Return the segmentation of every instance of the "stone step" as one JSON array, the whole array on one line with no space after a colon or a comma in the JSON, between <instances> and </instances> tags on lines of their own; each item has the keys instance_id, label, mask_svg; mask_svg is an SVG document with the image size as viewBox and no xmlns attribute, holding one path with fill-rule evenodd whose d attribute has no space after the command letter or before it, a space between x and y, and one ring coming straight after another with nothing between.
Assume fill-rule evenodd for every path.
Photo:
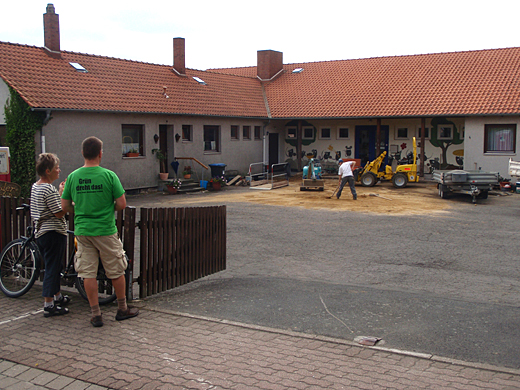
<instances>
[{"instance_id":1,"label":"stone step","mask_svg":"<svg viewBox=\"0 0 520 390\"><path fill-rule=\"evenodd\" d=\"M186 187L183 185L179 188L177 192L180 193L197 192L202 191L205 189L203 188L198 186L194 186Z\"/></svg>"}]
</instances>

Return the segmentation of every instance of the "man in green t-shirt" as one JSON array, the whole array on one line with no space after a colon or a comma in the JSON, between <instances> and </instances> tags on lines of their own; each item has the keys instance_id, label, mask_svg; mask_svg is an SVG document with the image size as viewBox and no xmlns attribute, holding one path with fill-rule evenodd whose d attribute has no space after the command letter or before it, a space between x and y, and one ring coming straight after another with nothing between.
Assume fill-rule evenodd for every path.
<instances>
[{"instance_id":1,"label":"man in green t-shirt","mask_svg":"<svg viewBox=\"0 0 520 390\"><path fill-rule=\"evenodd\" d=\"M139 312L137 308L130 307L126 303L126 287L125 272L127 264L122 244L118 237L114 212L125 209L126 205L125 192L116 174L111 171L100 166L103 152L102 148L103 144L101 140L95 137L89 137L82 142L82 153L85 161L84 166L71 173L67 178L62 196L62 209L68 212L74 212L75 235L78 243L75 265L78 276L82 277L92 313L91 324L95 327L104 326L98 300L97 270L99 260L101 260L107 277L111 279L117 297L118 309L115 319L119 321L137 316Z\"/></svg>"}]
</instances>

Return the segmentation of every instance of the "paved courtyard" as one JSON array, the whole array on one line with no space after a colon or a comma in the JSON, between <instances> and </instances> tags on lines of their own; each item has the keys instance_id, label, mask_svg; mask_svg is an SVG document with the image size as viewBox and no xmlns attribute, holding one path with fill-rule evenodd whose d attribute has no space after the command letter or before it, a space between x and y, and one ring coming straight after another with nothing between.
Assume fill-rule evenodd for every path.
<instances>
[{"instance_id":1,"label":"paved courtyard","mask_svg":"<svg viewBox=\"0 0 520 390\"><path fill-rule=\"evenodd\" d=\"M122 322L114 321L115 306L103 307L105 326L98 329L90 327L88 305L75 294L69 316L47 319L42 316L38 287L16 301L0 295L0 388L96 388L131 389L150 388L173 389L307 389L325 388L362 389L411 388L520 389L519 329L520 276L517 239L520 195L493 196L474 207L466 197L450 199L442 212L397 215L349 211L347 202L344 210L310 209L269 205L232 199L243 189L229 189L219 194L172 196L157 194L129 196L129 205L156 207L197 206L205 204L228 204L228 270L180 288L134 303L142 308L140 317ZM381 339L374 347L361 346L358 342L363 335Z\"/></svg>"}]
</instances>

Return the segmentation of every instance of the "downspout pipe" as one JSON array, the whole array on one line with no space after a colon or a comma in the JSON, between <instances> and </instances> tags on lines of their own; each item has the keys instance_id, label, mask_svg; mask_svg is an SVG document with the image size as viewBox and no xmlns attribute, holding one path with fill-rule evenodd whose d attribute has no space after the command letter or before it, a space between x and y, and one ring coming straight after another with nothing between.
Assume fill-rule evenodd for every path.
<instances>
[{"instance_id":1,"label":"downspout pipe","mask_svg":"<svg viewBox=\"0 0 520 390\"><path fill-rule=\"evenodd\" d=\"M263 164L266 165L268 164L267 157L267 140L266 140L268 133L266 132L266 128L270 123L271 120L269 119L268 118L267 122L264 122L263 129Z\"/></svg>"},{"instance_id":2,"label":"downspout pipe","mask_svg":"<svg viewBox=\"0 0 520 390\"><path fill-rule=\"evenodd\" d=\"M46 149L45 138L43 127L46 126L51 119L51 113L52 113L50 109L48 109L45 111L46 115L45 118L44 118L42 127L40 131L40 139L41 149L41 153L46 153Z\"/></svg>"}]
</instances>

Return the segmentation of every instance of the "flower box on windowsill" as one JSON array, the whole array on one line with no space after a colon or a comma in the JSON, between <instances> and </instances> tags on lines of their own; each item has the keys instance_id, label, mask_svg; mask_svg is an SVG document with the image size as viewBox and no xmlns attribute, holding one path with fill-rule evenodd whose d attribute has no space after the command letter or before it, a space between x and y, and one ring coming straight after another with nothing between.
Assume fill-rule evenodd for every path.
<instances>
[{"instance_id":1,"label":"flower box on windowsill","mask_svg":"<svg viewBox=\"0 0 520 390\"><path fill-rule=\"evenodd\" d=\"M128 152L126 155L126 157L139 157L139 153Z\"/></svg>"}]
</instances>

